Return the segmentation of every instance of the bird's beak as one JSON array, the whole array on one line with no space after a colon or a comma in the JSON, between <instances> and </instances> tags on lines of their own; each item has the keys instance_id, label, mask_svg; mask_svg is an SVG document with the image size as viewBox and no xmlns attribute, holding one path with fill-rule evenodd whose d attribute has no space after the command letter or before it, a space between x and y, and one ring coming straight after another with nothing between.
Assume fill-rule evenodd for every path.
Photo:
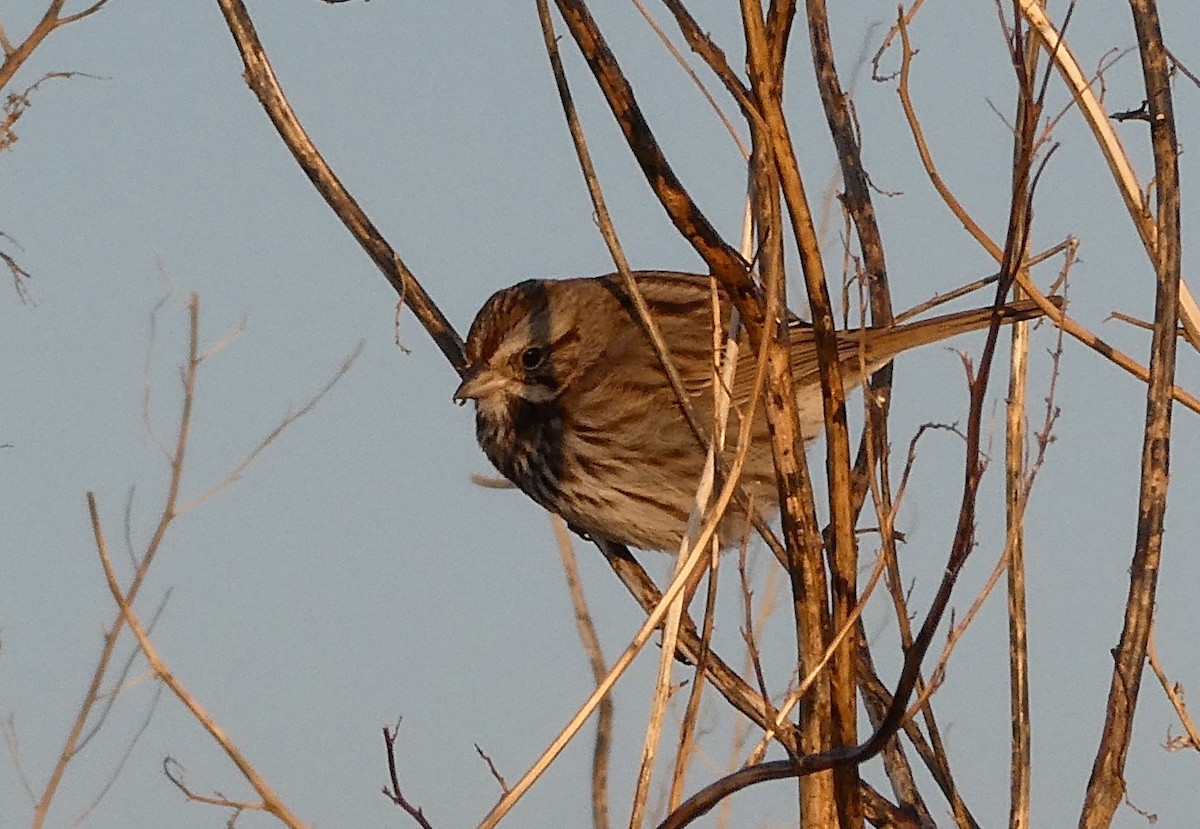
<instances>
[{"instance_id":1,"label":"bird's beak","mask_svg":"<svg viewBox=\"0 0 1200 829\"><path fill-rule=\"evenodd\" d=\"M503 379L493 372L487 370L482 363L468 367L464 373L460 384L453 395L453 400L460 405L471 399L477 399L487 396L502 385Z\"/></svg>"}]
</instances>

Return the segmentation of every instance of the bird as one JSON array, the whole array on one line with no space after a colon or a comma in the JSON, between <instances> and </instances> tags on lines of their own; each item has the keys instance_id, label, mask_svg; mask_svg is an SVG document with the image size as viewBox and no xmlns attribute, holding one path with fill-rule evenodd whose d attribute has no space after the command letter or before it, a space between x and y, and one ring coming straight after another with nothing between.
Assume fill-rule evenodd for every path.
<instances>
[{"instance_id":1,"label":"bird","mask_svg":"<svg viewBox=\"0 0 1200 829\"><path fill-rule=\"evenodd\" d=\"M573 530L586 537L597 536L649 551L678 551L707 453L690 428L618 273L594 277L524 281L493 293L475 316L465 344L467 365L452 399L459 404L475 401L476 439L493 466L535 502L562 517ZM713 423L713 280L707 275L667 271L633 271L633 278L661 331L701 424ZM988 326L996 316L1004 323L1036 318L1043 313L1033 301L1025 300L896 325L837 331L838 355L847 392L903 351ZM812 326L789 314L791 365L802 437L811 441L823 428L823 402ZM767 419L758 405L740 482L758 508L768 513L778 505ZM750 411L755 359L744 333L731 387L730 425L723 459L732 460L743 413ZM731 504L717 532L723 548L737 543L747 531L748 516L742 507ZM724 291L716 287L723 331L729 322L732 305Z\"/></svg>"}]
</instances>

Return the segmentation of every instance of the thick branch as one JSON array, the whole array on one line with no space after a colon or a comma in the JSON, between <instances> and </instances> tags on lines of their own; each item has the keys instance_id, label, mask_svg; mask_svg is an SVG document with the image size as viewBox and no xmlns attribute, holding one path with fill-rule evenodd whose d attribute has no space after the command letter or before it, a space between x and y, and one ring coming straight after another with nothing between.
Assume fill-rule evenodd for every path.
<instances>
[{"instance_id":1,"label":"thick branch","mask_svg":"<svg viewBox=\"0 0 1200 829\"><path fill-rule=\"evenodd\" d=\"M1178 154L1168 65L1155 0L1130 0L1142 60L1157 185L1157 237L1153 253L1156 275L1155 325L1152 339L1135 551L1130 570L1130 584L1122 634L1116 650L1103 734L1087 789L1079 826L1084 827L1108 826L1125 792L1123 775L1151 627L1160 561L1168 484L1172 406L1171 395L1175 366L1181 266L1180 211Z\"/></svg>"}]
</instances>

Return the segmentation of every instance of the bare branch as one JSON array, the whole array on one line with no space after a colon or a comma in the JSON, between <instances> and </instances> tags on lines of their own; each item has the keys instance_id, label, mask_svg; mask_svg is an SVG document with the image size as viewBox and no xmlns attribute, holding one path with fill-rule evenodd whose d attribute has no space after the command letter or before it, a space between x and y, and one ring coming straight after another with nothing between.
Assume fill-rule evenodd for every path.
<instances>
[{"instance_id":1,"label":"bare branch","mask_svg":"<svg viewBox=\"0 0 1200 829\"><path fill-rule=\"evenodd\" d=\"M309 400L298 409L284 417L247 455L226 477L203 493L179 507L176 514L181 515L201 505L237 481L245 471L279 435L292 424L312 411L320 400L324 398L345 375L362 352L365 342L360 342L329 379Z\"/></svg>"},{"instance_id":2,"label":"bare branch","mask_svg":"<svg viewBox=\"0 0 1200 829\"><path fill-rule=\"evenodd\" d=\"M421 323L455 370L461 375L466 366L462 340L423 287L348 192L316 148L292 110L280 87L244 4L239 0L217 0L245 65L245 80L260 102L288 149L317 189Z\"/></svg>"},{"instance_id":3,"label":"bare branch","mask_svg":"<svg viewBox=\"0 0 1200 829\"><path fill-rule=\"evenodd\" d=\"M182 373L182 402L175 449L171 461L166 500L155 530L139 563L125 598L131 604L139 593L167 530L174 517L183 468L184 456L190 429L196 377L199 329L199 296L193 294L188 301L189 321L189 334L187 358ZM35 808L31 829L41 829L45 822L48 811L68 766L75 755L79 741L99 696L100 688L125 621L125 614L119 610L105 635L101 651L89 685L58 759Z\"/></svg>"},{"instance_id":4,"label":"bare branch","mask_svg":"<svg viewBox=\"0 0 1200 829\"><path fill-rule=\"evenodd\" d=\"M399 784L395 751L395 744L398 734L398 723L396 729L383 728L383 735L389 770L390 789L385 785L382 790L383 794L397 806L411 816L422 829L432 829L431 825L425 817L421 809L412 805L403 795Z\"/></svg>"},{"instance_id":5,"label":"bare branch","mask_svg":"<svg viewBox=\"0 0 1200 829\"><path fill-rule=\"evenodd\" d=\"M564 521L558 516L551 515L551 520L575 616L577 629L595 681L599 685L608 671L598 635L584 593L569 532ZM592 801L593 829L608 829L610 824L608 805L608 774L612 742L614 707L611 697L606 697L601 701L597 714L597 727L592 760Z\"/></svg>"},{"instance_id":6,"label":"bare branch","mask_svg":"<svg viewBox=\"0 0 1200 829\"><path fill-rule=\"evenodd\" d=\"M500 773L492 759L489 755L485 753L479 745L475 743L474 747L480 758L484 760L488 768L490 773L499 786L502 793L507 793L509 790L509 785Z\"/></svg>"},{"instance_id":7,"label":"bare branch","mask_svg":"<svg viewBox=\"0 0 1200 829\"><path fill-rule=\"evenodd\" d=\"M1135 547L1130 569L1130 581L1122 633L1115 651L1105 722L1080 818L1080 828L1109 826L1124 790L1124 769L1152 623L1162 550L1164 517L1168 490L1172 407L1171 399L1178 338L1176 334L1183 290L1181 275L1181 228L1178 147L1168 66L1155 0L1130 0L1141 55L1144 83L1152 117L1150 133L1155 165L1157 215L1154 223L1140 223L1155 229L1153 237L1144 236L1154 265L1156 278L1155 327L1152 339Z\"/></svg>"},{"instance_id":8,"label":"bare branch","mask_svg":"<svg viewBox=\"0 0 1200 829\"><path fill-rule=\"evenodd\" d=\"M56 27L64 26L85 18L97 12L109 2L109 0L98 0L95 3L79 12L58 19L56 23Z\"/></svg>"},{"instance_id":9,"label":"bare branch","mask_svg":"<svg viewBox=\"0 0 1200 829\"><path fill-rule=\"evenodd\" d=\"M1158 658L1154 628L1152 625L1147 646L1147 659L1158 680L1187 734L1187 740L1178 740L1171 750L1176 750L1187 747L1200 752L1200 734L1187 709L1181 684L1170 682Z\"/></svg>"},{"instance_id":10,"label":"bare branch","mask_svg":"<svg viewBox=\"0 0 1200 829\"><path fill-rule=\"evenodd\" d=\"M268 812L293 829L304 829L304 825L287 807L245 757L240 749L175 676L158 654L141 622L131 607L129 594L121 589L114 571L102 528L94 494L88 492L88 506L95 542L111 595L147 660L158 677L218 744L262 800L258 807ZM247 804L226 800L218 804L241 809L250 808ZM215 802L211 798L203 802ZM176 784L186 791L181 783Z\"/></svg>"}]
</instances>

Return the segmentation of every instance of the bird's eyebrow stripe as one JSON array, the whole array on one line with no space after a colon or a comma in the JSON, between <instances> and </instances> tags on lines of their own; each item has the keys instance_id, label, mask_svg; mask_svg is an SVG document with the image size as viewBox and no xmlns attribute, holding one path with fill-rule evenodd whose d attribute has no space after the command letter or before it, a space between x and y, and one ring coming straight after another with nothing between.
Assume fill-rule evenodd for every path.
<instances>
[{"instance_id":1,"label":"bird's eyebrow stripe","mask_svg":"<svg viewBox=\"0 0 1200 829\"><path fill-rule=\"evenodd\" d=\"M581 340L581 335L577 327L572 327L568 329L550 344L550 349L556 349L564 346L573 345Z\"/></svg>"}]
</instances>

